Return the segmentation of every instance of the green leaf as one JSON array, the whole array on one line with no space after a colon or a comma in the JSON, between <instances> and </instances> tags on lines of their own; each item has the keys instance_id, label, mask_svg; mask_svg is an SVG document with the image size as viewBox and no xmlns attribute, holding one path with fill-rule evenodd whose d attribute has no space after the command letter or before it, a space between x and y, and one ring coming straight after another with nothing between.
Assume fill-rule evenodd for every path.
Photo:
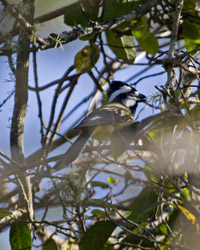
<instances>
[{"instance_id":1,"label":"green leaf","mask_svg":"<svg viewBox=\"0 0 200 250\"><path fill-rule=\"evenodd\" d=\"M103 250L104 248L104 246L109 238L116 227L117 226L113 223L109 221L100 221L98 222L97 222L88 229L88 230L83 236L80 242L80 250Z\"/></svg>"},{"instance_id":2,"label":"green leaf","mask_svg":"<svg viewBox=\"0 0 200 250\"><path fill-rule=\"evenodd\" d=\"M158 42L156 38L153 34L149 32L148 35L143 36L143 31L141 30L133 30L132 33L135 37L138 42L138 43L142 50L146 51L148 53L153 54L151 55L155 56L158 50Z\"/></svg>"},{"instance_id":3,"label":"green leaf","mask_svg":"<svg viewBox=\"0 0 200 250\"><path fill-rule=\"evenodd\" d=\"M5 208L0 208L0 218L3 218L12 214L10 211Z\"/></svg>"},{"instance_id":4,"label":"green leaf","mask_svg":"<svg viewBox=\"0 0 200 250\"><path fill-rule=\"evenodd\" d=\"M104 7L103 20L106 20L115 18L123 15L126 14L130 13L130 11L134 9L138 6L146 1L146 0L129 1L115 0L105 0L104 3Z\"/></svg>"},{"instance_id":5,"label":"green leaf","mask_svg":"<svg viewBox=\"0 0 200 250\"><path fill-rule=\"evenodd\" d=\"M99 209L93 209L91 212L92 214L98 216L102 217L106 217L106 213L103 211Z\"/></svg>"},{"instance_id":6,"label":"green leaf","mask_svg":"<svg viewBox=\"0 0 200 250\"><path fill-rule=\"evenodd\" d=\"M103 250L114 250L114 246L110 245L108 245L108 243L112 244L112 242L108 241L106 245L104 246Z\"/></svg>"},{"instance_id":7,"label":"green leaf","mask_svg":"<svg viewBox=\"0 0 200 250\"><path fill-rule=\"evenodd\" d=\"M79 40L84 41L88 41L94 39L96 35L94 34L90 34L92 35L84 35L80 37L79 36Z\"/></svg>"},{"instance_id":8,"label":"green leaf","mask_svg":"<svg viewBox=\"0 0 200 250\"><path fill-rule=\"evenodd\" d=\"M101 1L101 0L86 0L82 1L78 1L77 3L71 5L70 7L70 11L67 11L64 15L64 23L70 26L80 25L84 27L87 26L89 20L93 20L94 21L98 20L99 5Z\"/></svg>"},{"instance_id":9,"label":"green leaf","mask_svg":"<svg viewBox=\"0 0 200 250\"><path fill-rule=\"evenodd\" d=\"M190 192L188 188L185 187L182 191L183 195L188 199L186 200L191 200Z\"/></svg>"},{"instance_id":10,"label":"green leaf","mask_svg":"<svg viewBox=\"0 0 200 250\"><path fill-rule=\"evenodd\" d=\"M184 2L183 11L185 9L187 12L189 9L194 10L195 10L196 4L197 1L195 0L184 0Z\"/></svg>"},{"instance_id":11,"label":"green leaf","mask_svg":"<svg viewBox=\"0 0 200 250\"><path fill-rule=\"evenodd\" d=\"M100 4L103 0L82 0L70 6L70 11L67 11L64 15L64 23L70 26L80 25L84 27L87 26L89 20L96 21L100 20L98 18ZM128 13L135 8L146 1L146 0L129 1L109 0L105 0L104 3L102 21L115 18L123 15Z\"/></svg>"},{"instance_id":12,"label":"green leaf","mask_svg":"<svg viewBox=\"0 0 200 250\"><path fill-rule=\"evenodd\" d=\"M113 209L117 209L118 208L114 205L108 202L101 199L89 199L89 202L93 205L105 208Z\"/></svg>"},{"instance_id":13,"label":"green leaf","mask_svg":"<svg viewBox=\"0 0 200 250\"><path fill-rule=\"evenodd\" d=\"M100 187L104 189L109 188L109 185L106 183L101 182L97 181L92 181L91 184L92 187Z\"/></svg>"},{"instance_id":14,"label":"green leaf","mask_svg":"<svg viewBox=\"0 0 200 250\"><path fill-rule=\"evenodd\" d=\"M136 223L140 223L145 222L147 221L150 215L154 211L157 206L157 196L158 196L154 191L154 190L148 187L145 187L134 200L133 204L131 206L131 213L128 217L128 218Z\"/></svg>"},{"instance_id":15,"label":"green leaf","mask_svg":"<svg viewBox=\"0 0 200 250\"><path fill-rule=\"evenodd\" d=\"M199 42L199 43L195 40L190 39L186 38L184 39L185 45L185 46L188 52L192 51L198 48L200 43L200 39Z\"/></svg>"},{"instance_id":16,"label":"green leaf","mask_svg":"<svg viewBox=\"0 0 200 250\"><path fill-rule=\"evenodd\" d=\"M177 205L177 206L180 210L187 218L192 224L194 224L198 221L197 220L194 214L192 214L189 210L185 208L180 205Z\"/></svg>"},{"instance_id":17,"label":"green leaf","mask_svg":"<svg viewBox=\"0 0 200 250\"><path fill-rule=\"evenodd\" d=\"M43 247L43 250L58 250L57 246L55 242L51 237L50 239L46 240Z\"/></svg>"},{"instance_id":18,"label":"green leaf","mask_svg":"<svg viewBox=\"0 0 200 250\"><path fill-rule=\"evenodd\" d=\"M116 179L112 176L108 176L107 181L108 183L115 184L116 183Z\"/></svg>"},{"instance_id":19,"label":"green leaf","mask_svg":"<svg viewBox=\"0 0 200 250\"><path fill-rule=\"evenodd\" d=\"M138 20L132 20L132 22L131 23L135 25L132 27L135 27L136 25L137 29L132 29L133 33L136 32L137 32L138 36L138 38L145 39L146 39L146 38L149 34L150 33L149 28L149 19L145 16L143 16L138 23Z\"/></svg>"},{"instance_id":20,"label":"green leaf","mask_svg":"<svg viewBox=\"0 0 200 250\"><path fill-rule=\"evenodd\" d=\"M86 45L81 51L76 54L75 58L74 65L77 70L77 74L81 74L87 72L89 72L94 66L98 60L99 58L99 50L97 45L95 44L88 44L90 45Z\"/></svg>"},{"instance_id":21,"label":"green leaf","mask_svg":"<svg viewBox=\"0 0 200 250\"><path fill-rule=\"evenodd\" d=\"M26 249L27 250L31 250L32 242L31 232L27 224L20 222L16 222L18 221L11 223L10 234L10 242L12 250L22 250Z\"/></svg>"},{"instance_id":22,"label":"green leaf","mask_svg":"<svg viewBox=\"0 0 200 250\"><path fill-rule=\"evenodd\" d=\"M190 111L191 112L186 113L186 118L190 118L193 120L191 121L195 121L199 120L200 116L200 106L199 105L195 105Z\"/></svg>"},{"instance_id":23,"label":"green leaf","mask_svg":"<svg viewBox=\"0 0 200 250\"><path fill-rule=\"evenodd\" d=\"M159 227L159 229L164 235L168 235L168 231L167 227L163 222Z\"/></svg>"},{"instance_id":24,"label":"green leaf","mask_svg":"<svg viewBox=\"0 0 200 250\"><path fill-rule=\"evenodd\" d=\"M145 171L144 172L147 179L147 180L152 181L156 183L159 183L160 179L153 171L153 170L149 165L145 165L144 168Z\"/></svg>"},{"instance_id":25,"label":"green leaf","mask_svg":"<svg viewBox=\"0 0 200 250\"><path fill-rule=\"evenodd\" d=\"M182 34L180 34L184 37L183 38L193 39L192 40L200 39L200 35L199 24L197 24L193 22L191 22L187 20L185 20L182 25Z\"/></svg>"},{"instance_id":26,"label":"green leaf","mask_svg":"<svg viewBox=\"0 0 200 250\"><path fill-rule=\"evenodd\" d=\"M126 62L133 63L135 59L136 55L136 51L134 41L132 36L124 35L122 36L115 32L111 30L110 31L106 31L106 37L108 44L110 48L117 57L117 58L125 60Z\"/></svg>"}]
</instances>

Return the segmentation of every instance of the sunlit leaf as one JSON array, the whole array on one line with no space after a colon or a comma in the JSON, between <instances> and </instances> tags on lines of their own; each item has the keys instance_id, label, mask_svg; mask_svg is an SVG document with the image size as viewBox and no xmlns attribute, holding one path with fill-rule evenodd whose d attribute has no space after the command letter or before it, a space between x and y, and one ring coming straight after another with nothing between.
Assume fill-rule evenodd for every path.
<instances>
[{"instance_id":1,"label":"sunlit leaf","mask_svg":"<svg viewBox=\"0 0 200 250\"><path fill-rule=\"evenodd\" d=\"M112 176L108 176L107 181L108 183L115 184L116 183L116 179Z\"/></svg>"},{"instance_id":2,"label":"sunlit leaf","mask_svg":"<svg viewBox=\"0 0 200 250\"><path fill-rule=\"evenodd\" d=\"M95 44L88 44L90 45L85 46L81 51L76 54L75 58L74 65L76 68L78 74L83 74L81 73L89 72L94 66L98 60L99 56L99 50L97 45Z\"/></svg>"},{"instance_id":3,"label":"sunlit leaf","mask_svg":"<svg viewBox=\"0 0 200 250\"><path fill-rule=\"evenodd\" d=\"M156 183L159 183L160 178L155 174L150 166L146 165L145 164L144 171L145 175L149 181L152 181Z\"/></svg>"},{"instance_id":4,"label":"sunlit leaf","mask_svg":"<svg viewBox=\"0 0 200 250\"><path fill-rule=\"evenodd\" d=\"M102 217L106 217L106 213L103 211L99 209L93 209L91 212L92 214L98 216Z\"/></svg>"},{"instance_id":5,"label":"sunlit leaf","mask_svg":"<svg viewBox=\"0 0 200 250\"><path fill-rule=\"evenodd\" d=\"M188 50L186 51L192 51L194 50L199 46L195 43L194 42L192 39L185 38L184 40L186 49Z\"/></svg>"},{"instance_id":6,"label":"sunlit leaf","mask_svg":"<svg viewBox=\"0 0 200 250\"><path fill-rule=\"evenodd\" d=\"M106 37L108 44L110 48L117 57L118 59L122 59L128 62L133 63L135 59L136 55L136 51L134 41L132 36L124 35L122 35L122 36L115 32L111 30L110 31L106 31Z\"/></svg>"},{"instance_id":7,"label":"sunlit leaf","mask_svg":"<svg viewBox=\"0 0 200 250\"><path fill-rule=\"evenodd\" d=\"M183 213L187 218L190 222L191 221L192 224L195 224L196 222L197 221L195 216L188 210L180 205L177 205L178 207Z\"/></svg>"},{"instance_id":8,"label":"sunlit leaf","mask_svg":"<svg viewBox=\"0 0 200 250\"><path fill-rule=\"evenodd\" d=\"M187 199L187 200L191 200L191 198L190 193L188 188L184 188L182 192L185 196Z\"/></svg>"},{"instance_id":9,"label":"sunlit leaf","mask_svg":"<svg viewBox=\"0 0 200 250\"><path fill-rule=\"evenodd\" d=\"M168 235L168 231L167 227L163 222L159 227L159 229L164 235Z\"/></svg>"},{"instance_id":10,"label":"sunlit leaf","mask_svg":"<svg viewBox=\"0 0 200 250\"><path fill-rule=\"evenodd\" d=\"M144 36L143 35L143 31L141 30L133 30L132 33L138 42L140 47L146 52L152 54L154 56L155 56L158 50L158 42L156 38L153 34L149 32L148 35Z\"/></svg>"}]
</instances>

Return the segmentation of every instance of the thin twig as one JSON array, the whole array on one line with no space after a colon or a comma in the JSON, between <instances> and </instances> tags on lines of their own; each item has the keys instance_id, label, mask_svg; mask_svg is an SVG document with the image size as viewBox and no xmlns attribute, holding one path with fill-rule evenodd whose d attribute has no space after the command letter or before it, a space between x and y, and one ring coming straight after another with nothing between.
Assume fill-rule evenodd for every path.
<instances>
[{"instance_id":1,"label":"thin twig","mask_svg":"<svg viewBox=\"0 0 200 250\"><path fill-rule=\"evenodd\" d=\"M178 33L179 26L181 17L181 13L183 6L184 0L177 0L176 2L175 15L173 21L171 37L169 50L168 55L169 59L171 59L174 57L175 53L175 49ZM171 86L171 83L172 85L174 80L175 74L173 71L172 66L170 63L167 67L168 80L167 81L167 86Z\"/></svg>"}]
</instances>

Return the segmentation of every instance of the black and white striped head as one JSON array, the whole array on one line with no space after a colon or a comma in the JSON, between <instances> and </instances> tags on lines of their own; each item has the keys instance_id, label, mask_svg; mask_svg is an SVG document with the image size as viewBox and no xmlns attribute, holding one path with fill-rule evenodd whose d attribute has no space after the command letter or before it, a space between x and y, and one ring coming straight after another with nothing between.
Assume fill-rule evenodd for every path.
<instances>
[{"instance_id":1,"label":"black and white striped head","mask_svg":"<svg viewBox=\"0 0 200 250\"><path fill-rule=\"evenodd\" d=\"M139 102L145 102L146 100L146 96L142 94L141 94L134 88L123 82L119 81L113 81L110 86L110 88L107 93L107 101L108 103L112 103L117 102L122 104L128 108L131 109L133 113L135 113L137 106Z\"/></svg>"}]
</instances>

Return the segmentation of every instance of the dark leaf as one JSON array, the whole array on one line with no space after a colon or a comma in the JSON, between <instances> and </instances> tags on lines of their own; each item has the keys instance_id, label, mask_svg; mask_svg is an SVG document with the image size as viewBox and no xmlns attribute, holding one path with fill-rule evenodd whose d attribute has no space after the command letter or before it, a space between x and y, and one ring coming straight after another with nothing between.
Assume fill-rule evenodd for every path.
<instances>
[{"instance_id":1,"label":"dark leaf","mask_svg":"<svg viewBox=\"0 0 200 250\"><path fill-rule=\"evenodd\" d=\"M100 221L98 222L97 222L88 229L88 230L83 236L80 243L80 250L103 250L104 248L104 246L109 238L116 227L117 226L113 223L109 221Z\"/></svg>"},{"instance_id":2,"label":"dark leaf","mask_svg":"<svg viewBox=\"0 0 200 250\"><path fill-rule=\"evenodd\" d=\"M20 222L16 222L18 221L11 223L10 234L10 242L12 249L13 250L31 250L32 242L31 232L27 224Z\"/></svg>"}]
</instances>

